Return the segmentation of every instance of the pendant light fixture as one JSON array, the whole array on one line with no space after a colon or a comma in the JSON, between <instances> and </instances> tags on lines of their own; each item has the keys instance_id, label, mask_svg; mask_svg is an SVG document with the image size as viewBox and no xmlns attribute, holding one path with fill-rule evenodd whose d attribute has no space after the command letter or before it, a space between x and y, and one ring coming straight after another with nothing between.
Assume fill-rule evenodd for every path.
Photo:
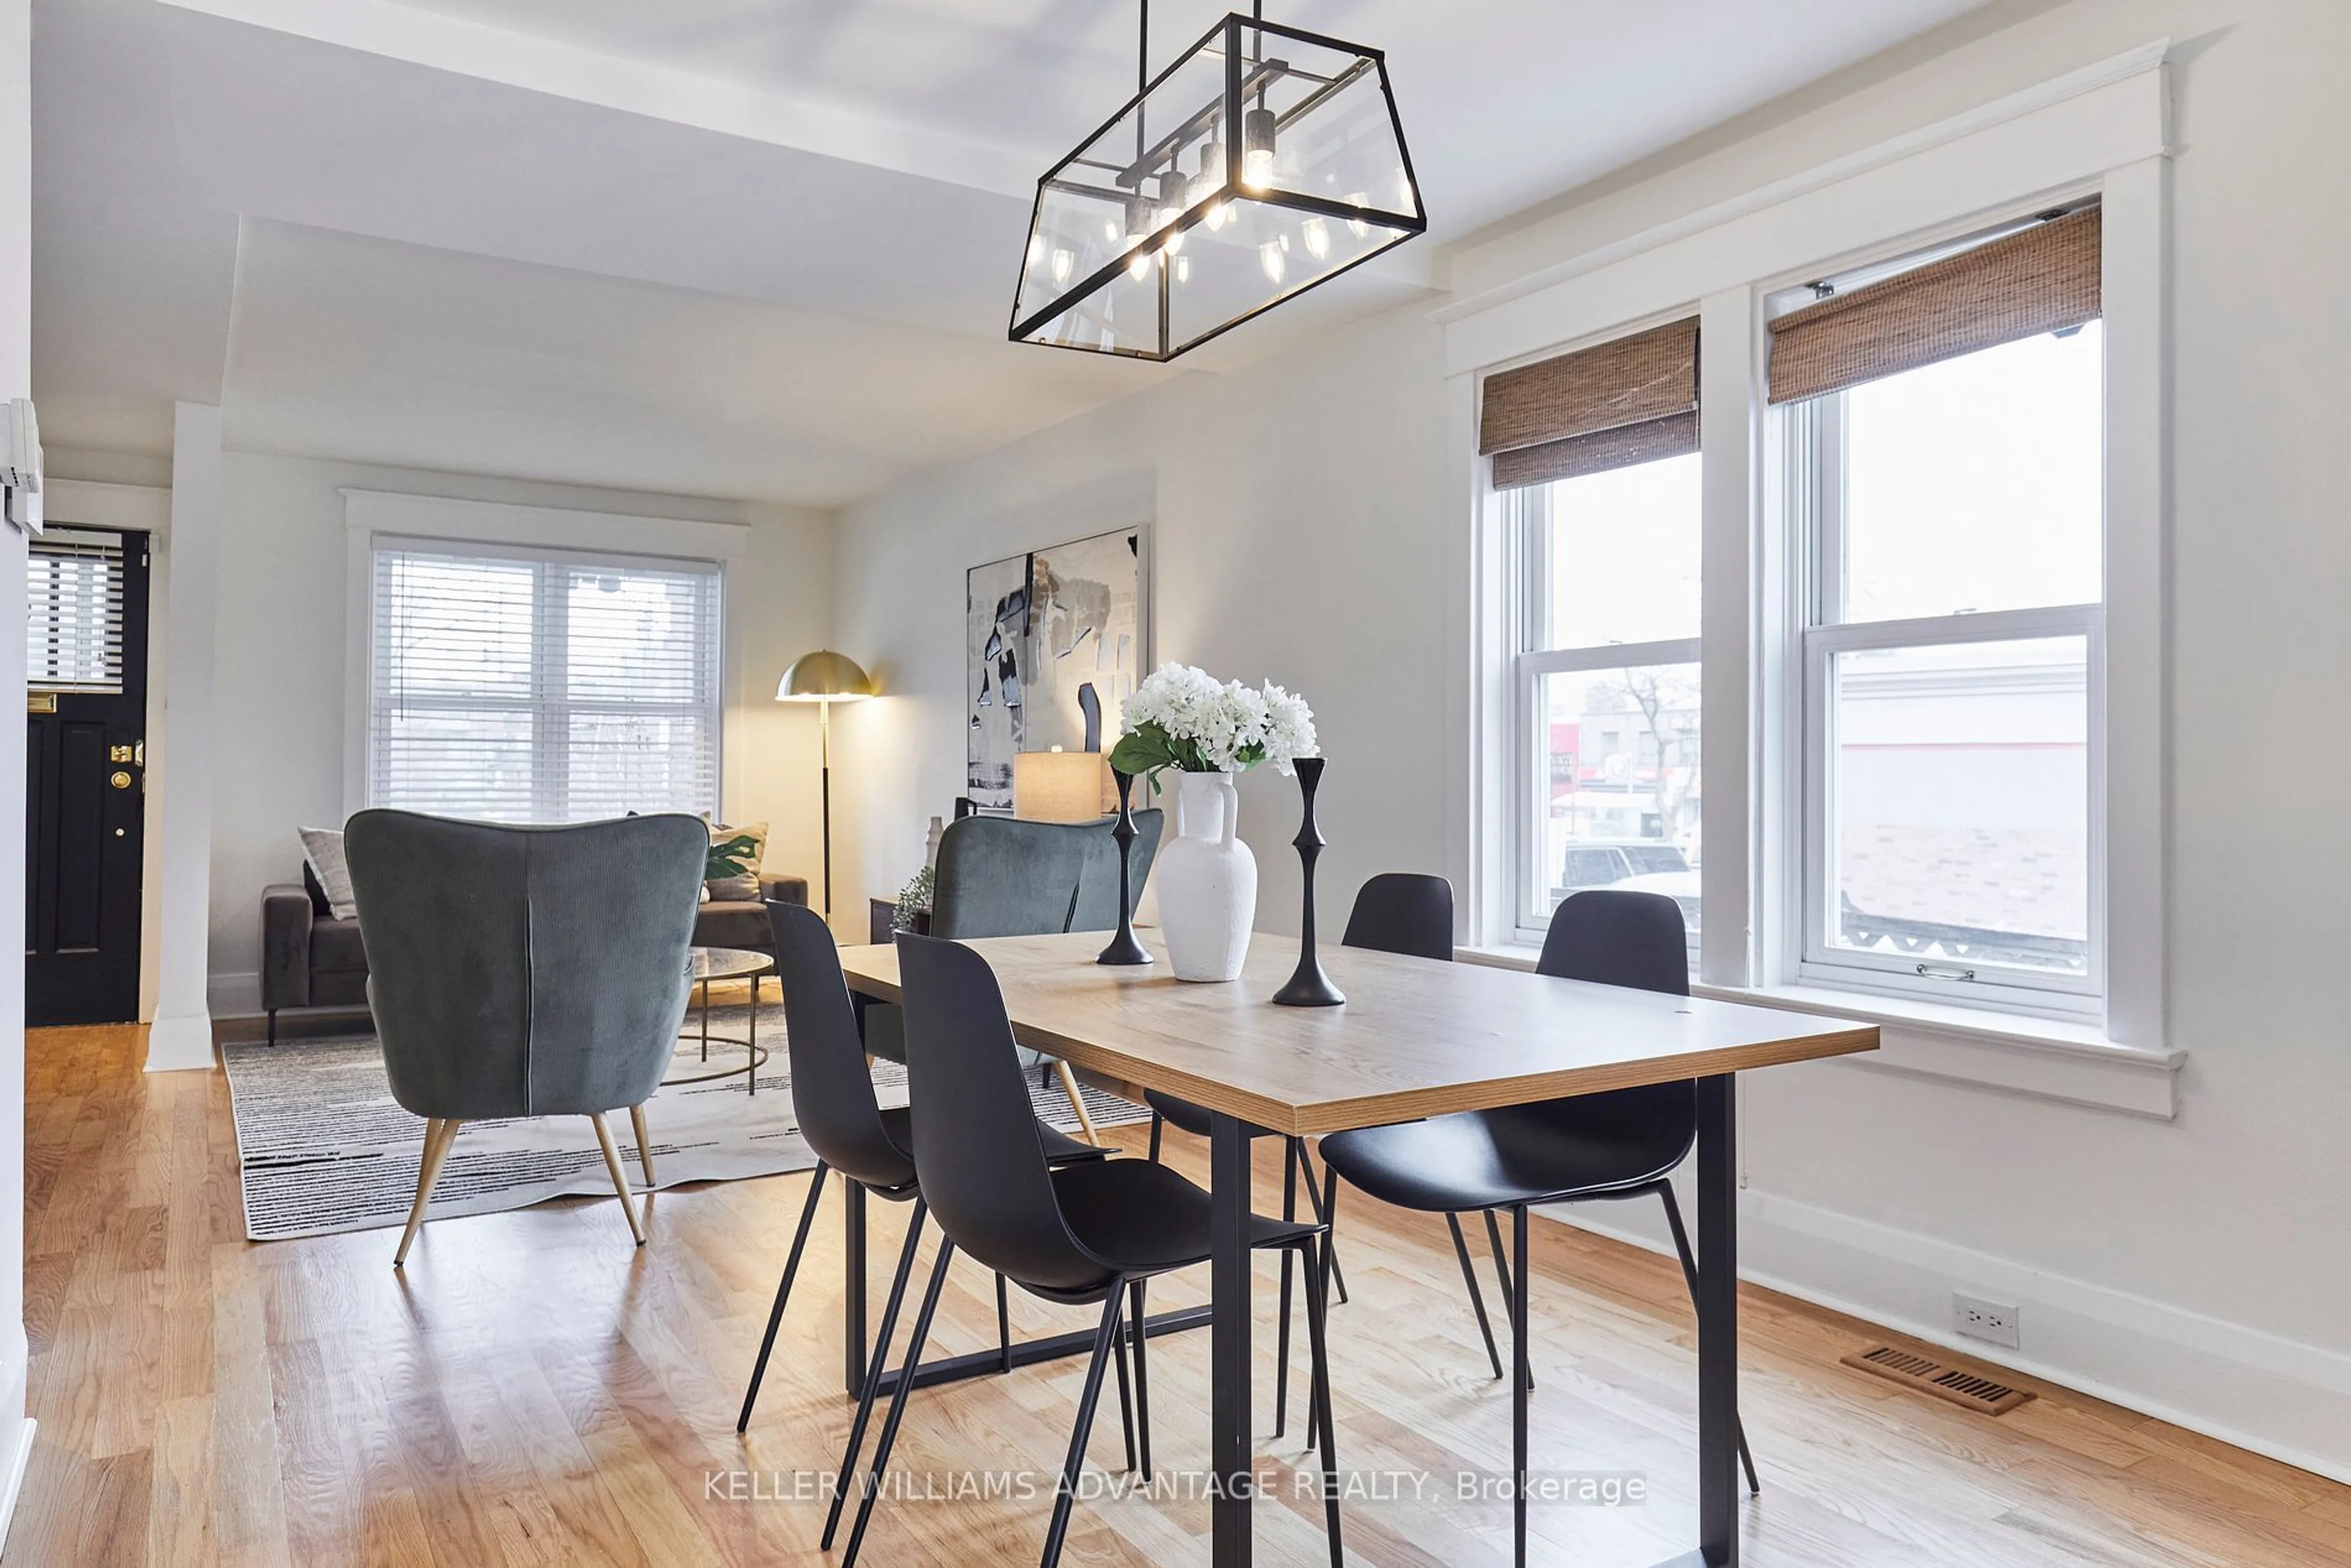
<instances>
[{"instance_id":1,"label":"pendant light fixture","mask_svg":"<svg viewBox=\"0 0 2351 1568\"><path fill-rule=\"evenodd\" d=\"M1261 12L1228 15L1154 79L1147 75L1148 0L1143 0L1136 95L1102 128L1040 180L1008 336L1014 340L1165 361L1425 231L1427 224L1380 51L1263 21Z\"/></svg>"}]
</instances>

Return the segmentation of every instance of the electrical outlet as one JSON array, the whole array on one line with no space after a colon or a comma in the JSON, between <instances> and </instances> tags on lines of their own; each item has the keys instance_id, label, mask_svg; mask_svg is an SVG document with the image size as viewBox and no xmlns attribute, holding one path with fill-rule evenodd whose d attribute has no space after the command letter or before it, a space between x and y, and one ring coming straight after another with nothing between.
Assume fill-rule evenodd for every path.
<instances>
[{"instance_id":1,"label":"electrical outlet","mask_svg":"<svg viewBox=\"0 0 2351 1568\"><path fill-rule=\"evenodd\" d=\"M2013 1304L1999 1302L1963 1292L1954 1292L1952 1300L1953 1327L1960 1334L2012 1348L2020 1348L2019 1309Z\"/></svg>"}]
</instances>

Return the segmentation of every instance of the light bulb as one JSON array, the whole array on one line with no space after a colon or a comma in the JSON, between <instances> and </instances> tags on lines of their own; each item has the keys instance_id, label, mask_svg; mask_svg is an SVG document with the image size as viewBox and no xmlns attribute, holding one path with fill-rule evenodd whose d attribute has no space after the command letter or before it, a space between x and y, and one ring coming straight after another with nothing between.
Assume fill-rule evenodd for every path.
<instances>
[{"instance_id":1,"label":"light bulb","mask_svg":"<svg viewBox=\"0 0 2351 1568\"><path fill-rule=\"evenodd\" d=\"M1261 189L1271 183L1275 170L1276 117L1271 110L1260 108L1248 112L1244 119L1244 152L1242 179L1246 186Z\"/></svg>"},{"instance_id":2,"label":"light bulb","mask_svg":"<svg viewBox=\"0 0 2351 1568\"><path fill-rule=\"evenodd\" d=\"M1283 234L1277 236L1277 242L1281 251L1287 256L1290 248L1288 234Z\"/></svg>"},{"instance_id":3,"label":"light bulb","mask_svg":"<svg viewBox=\"0 0 2351 1568\"><path fill-rule=\"evenodd\" d=\"M1302 237L1308 253L1318 262L1328 258L1331 248L1330 234L1324 220L1318 215L1306 218L1302 225Z\"/></svg>"},{"instance_id":4,"label":"light bulb","mask_svg":"<svg viewBox=\"0 0 2351 1568\"><path fill-rule=\"evenodd\" d=\"M1051 254L1050 271L1053 281L1057 286L1066 282L1071 271L1074 258L1072 253L1065 248L1055 248Z\"/></svg>"},{"instance_id":5,"label":"light bulb","mask_svg":"<svg viewBox=\"0 0 2351 1568\"><path fill-rule=\"evenodd\" d=\"M1029 238L1027 249L1026 265L1032 269L1045 258L1046 247L1041 235L1032 234Z\"/></svg>"},{"instance_id":6,"label":"light bulb","mask_svg":"<svg viewBox=\"0 0 2351 1568\"><path fill-rule=\"evenodd\" d=\"M1232 214L1227 204L1217 201L1210 204L1204 215L1204 222L1212 232L1221 230L1230 220Z\"/></svg>"},{"instance_id":7,"label":"light bulb","mask_svg":"<svg viewBox=\"0 0 2351 1568\"><path fill-rule=\"evenodd\" d=\"M1118 223L1114 220L1106 219L1103 225L1105 243L1115 246L1119 244L1123 232Z\"/></svg>"},{"instance_id":8,"label":"light bulb","mask_svg":"<svg viewBox=\"0 0 2351 1568\"><path fill-rule=\"evenodd\" d=\"M1270 281L1278 285L1282 282L1286 274L1286 256L1283 247L1278 243L1269 242L1259 246L1261 269Z\"/></svg>"},{"instance_id":9,"label":"light bulb","mask_svg":"<svg viewBox=\"0 0 2351 1568\"><path fill-rule=\"evenodd\" d=\"M1359 217L1348 220L1350 228L1358 238L1366 237L1370 226L1367 221ZM1351 204L1359 208L1368 207L1368 194L1360 191L1349 194L1345 199Z\"/></svg>"},{"instance_id":10,"label":"light bulb","mask_svg":"<svg viewBox=\"0 0 2351 1568\"><path fill-rule=\"evenodd\" d=\"M1175 280L1179 284L1188 282L1190 268L1190 258L1186 256L1178 256L1176 261L1174 272Z\"/></svg>"},{"instance_id":11,"label":"light bulb","mask_svg":"<svg viewBox=\"0 0 2351 1568\"><path fill-rule=\"evenodd\" d=\"M1126 269L1129 278L1140 282L1147 276L1153 264L1153 256L1150 252L1137 249L1129 259Z\"/></svg>"},{"instance_id":12,"label":"light bulb","mask_svg":"<svg viewBox=\"0 0 2351 1568\"><path fill-rule=\"evenodd\" d=\"M1171 233L1162 248L1165 255L1175 256L1181 252L1186 235L1182 230L1177 230Z\"/></svg>"}]
</instances>

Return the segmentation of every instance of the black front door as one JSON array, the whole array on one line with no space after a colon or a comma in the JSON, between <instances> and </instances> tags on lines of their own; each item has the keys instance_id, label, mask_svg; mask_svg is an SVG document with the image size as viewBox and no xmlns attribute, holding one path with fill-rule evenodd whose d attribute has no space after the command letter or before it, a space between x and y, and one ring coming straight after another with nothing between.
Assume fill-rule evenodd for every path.
<instances>
[{"instance_id":1,"label":"black front door","mask_svg":"<svg viewBox=\"0 0 2351 1568\"><path fill-rule=\"evenodd\" d=\"M28 558L27 935L26 1019L32 1026L135 1020L138 1009L144 801L148 627L149 539L145 533L58 527L32 543Z\"/></svg>"}]
</instances>

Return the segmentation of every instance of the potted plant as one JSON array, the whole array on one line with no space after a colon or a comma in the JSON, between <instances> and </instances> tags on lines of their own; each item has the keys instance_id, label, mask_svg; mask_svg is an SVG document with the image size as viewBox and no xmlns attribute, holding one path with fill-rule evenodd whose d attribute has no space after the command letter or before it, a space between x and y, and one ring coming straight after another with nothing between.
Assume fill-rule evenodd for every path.
<instances>
[{"instance_id":1,"label":"potted plant","mask_svg":"<svg viewBox=\"0 0 2351 1568\"><path fill-rule=\"evenodd\" d=\"M1122 706L1123 729L1110 756L1113 768L1146 779L1155 793L1160 772L1177 770L1176 835L1161 849L1155 871L1160 914L1173 974L1184 980L1228 981L1239 977L1253 923L1258 877L1253 853L1237 836L1237 773L1265 763L1288 775L1296 758L1317 754L1312 712L1304 700L1269 682L1255 689L1236 682L1220 682L1202 670L1171 663L1153 673Z\"/></svg>"}]
</instances>

